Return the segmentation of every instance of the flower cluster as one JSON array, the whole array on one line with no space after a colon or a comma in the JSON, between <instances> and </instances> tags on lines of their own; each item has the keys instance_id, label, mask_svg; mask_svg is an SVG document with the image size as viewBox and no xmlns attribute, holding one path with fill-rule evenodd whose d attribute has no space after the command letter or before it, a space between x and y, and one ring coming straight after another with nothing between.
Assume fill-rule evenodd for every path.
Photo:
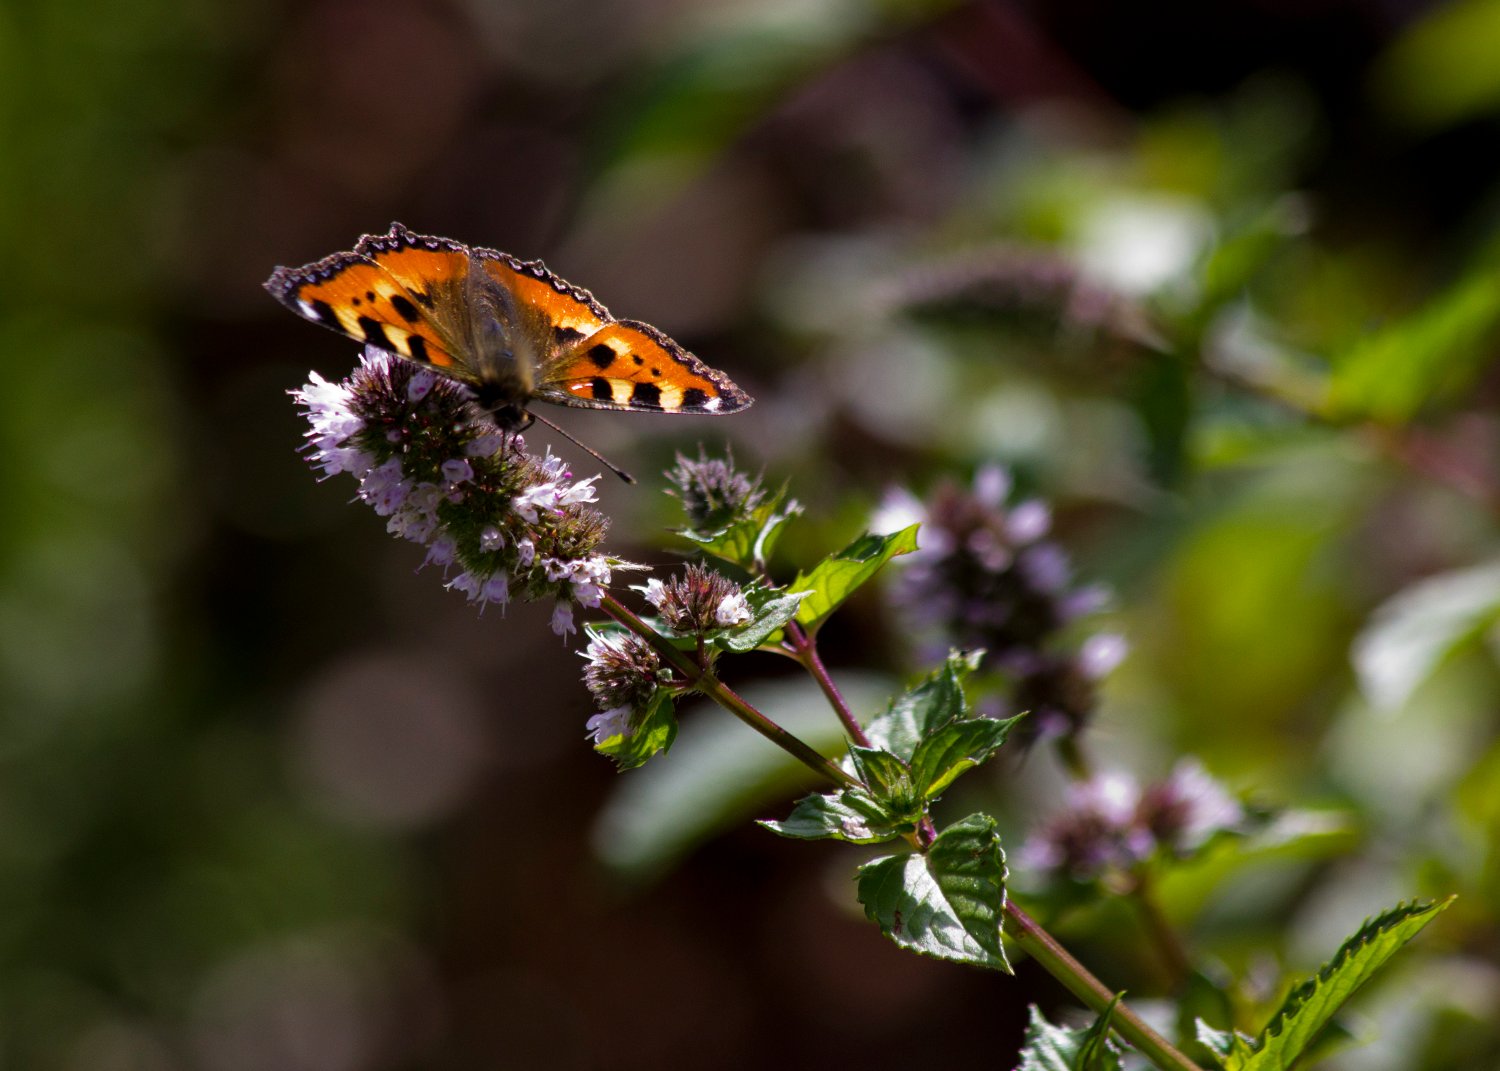
<instances>
[{"instance_id":1,"label":"flower cluster","mask_svg":"<svg viewBox=\"0 0 1500 1071\"><path fill-rule=\"evenodd\" d=\"M645 599L657 609L664 624L679 635L702 634L744 624L751 620L752 614L745 596L738 584L703 565L689 564L681 576L665 582L652 578L643 589Z\"/></svg>"},{"instance_id":2,"label":"flower cluster","mask_svg":"<svg viewBox=\"0 0 1500 1071\"><path fill-rule=\"evenodd\" d=\"M325 477L347 472L359 481L358 497L387 519L388 532L427 547L426 561L453 573L447 585L476 603L505 605L512 597L555 600L552 628L562 636L573 631L574 605L597 606L610 579L612 561L597 551L607 529L607 519L587 505L594 500L593 478L575 482L560 457L528 455L520 436L502 434L462 385L374 347L367 347L359 368L341 383L330 383L314 372L308 384L292 394L310 422L308 459Z\"/></svg>"},{"instance_id":3,"label":"flower cluster","mask_svg":"<svg viewBox=\"0 0 1500 1071\"><path fill-rule=\"evenodd\" d=\"M677 453L675 467L666 473L666 478L677 488L675 495L680 501L688 521L688 531L706 534L716 532L752 514L764 499L764 492L759 483L735 469L732 457L724 459L710 458L700 446L698 459L691 459Z\"/></svg>"},{"instance_id":4,"label":"flower cluster","mask_svg":"<svg viewBox=\"0 0 1500 1071\"><path fill-rule=\"evenodd\" d=\"M581 655L588 661L583 674L585 683L600 709L586 724L596 744L618 735L628 737L634 729L633 719L637 713L646 710L659 688L672 682L671 673L662 666L659 656L645 640L629 632L594 633L587 648Z\"/></svg>"},{"instance_id":5,"label":"flower cluster","mask_svg":"<svg viewBox=\"0 0 1500 1071\"><path fill-rule=\"evenodd\" d=\"M1177 764L1167 779L1142 789L1133 778L1121 773L1102 774L1072 786L1066 807L1035 832L1022 846L1018 859L1024 868L1089 881L1111 871L1129 871L1161 851L1180 857L1189 856L1217 833L1238 828L1246 819L1242 806L1193 759L1184 759Z\"/></svg>"},{"instance_id":6,"label":"flower cluster","mask_svg":"<svg viewBox=\"0 0 1500 1071\"><path fill-rule=\"evenodd\" d=\"M1075 650L1056 650L1056 640L1066 625L1102 606L1106 595L1100 587L1074 587L1068 557L1061 547L1048 539L1052 515L1045 503L1033 499L1010 503L1011 481L1004 469L992 466L980 470L970 488L944 484L924 503L902 490L888 496L876 527L886 531L921 521L920 549L907 557L891 595L896 610L918 639L923 657L939 657L949 647L985 650L985 667L1005 672L1014 683L1014 708L1031 712L1030 724L1046 735L1075 733L1094 710L1096 682L1110 672L1125 655L1125 641L1115 634L1094 635Z\"/></svg>"}]
</instances>

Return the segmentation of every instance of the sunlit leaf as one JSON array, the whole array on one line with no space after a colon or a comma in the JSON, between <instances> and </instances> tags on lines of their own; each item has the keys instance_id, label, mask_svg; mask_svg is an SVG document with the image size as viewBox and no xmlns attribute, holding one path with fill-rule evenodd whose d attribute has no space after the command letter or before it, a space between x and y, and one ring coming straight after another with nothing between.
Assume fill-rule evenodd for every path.
<instances>
[{"instance_id":1,"label":"sunlit leaf","mask_svg":"<svg viewBox=\"0 0 1500 1071\"><path fill-rule=\"evenodd\" d=\"M658 753L669 749L678 731L671 694L659 689L652 697L645 710L633 715L630 734L616 733L596 743L595 750L613 760L620 769L632 769L640 766Z\"/></svg>"},{"instance_id":2,"label":"sunlit leaf","mask_svg":"<svg viewBox=\"0 0 1500 1071\"><path fill-rule=\"evenodd\" d=\"M757 586L744 589L745 596L754 616L750 622L725 634L718 642L726 650L737 652L754 650L785 625L796 613L807 592L782 592Z\"/></svg>"},{"instance_id":3,"label":"sunlit leaf","mask_svg":"<svg viewBox=\"0 0 1500 1071\"><path fill-rule=\"evenodd\" d=\"M1300 1056L1307 1050L1340 1007L1394 954L1450 903L1452 899L1437 903L1401 905L1365 923L1314 976L1294 990L1253 1045L1236 1036L1224 1064L1227 1071L1289 1071Z\"/></svg>"},{"instance_id":4,"label":"sunlit leaf","mask_svg":"<svg viewBox=\"0 0 1500 1071\"><path fill-rule=\"evenodd\" d=\"M687 529L678 529L678 534L712 556L751 573L767 563L777 540L787 523L802 512L802 506L794 500L787 500L787 487L783 488L758 505L745 519L713 532L699 532Z\"/></svg>"},{"instance_id":5,"label":"sunlit leaf","mask_svg":"<svg viewBox=\"0 0 1500 1071\"><path fill-rule=\"evenodd\" d=\"M967 706L963 688L963 680L978 667L980 655L976 652L953 652L943 666L891 702L886 711L872 720L866 727L867 736L872 743L910 761L921 742L939 727L966 714Z\"/></svg>"},{"instance_id":6,"label":"sunlit leaf","mask_svg":"<svg viewBox=\"0 0 1500 1071\"><path fill-rule=\"evenodd\" d=\"M762 821L760 825L782 836L798 839L832 839L861 844L872 844L887 841L909 828L910 823L895 821L865 793L854 791L843 791L826 794L813 794L800 799L787 819Z\"/></svg>"},{"instance_id":7,"label":"sunlit leaf","mask_svg":"<svg viewBox=\"0 0 1500 1071\"><path fill-rule=\"evenodd\" d=\"M911 778L917 791L927 800L935 799L962 774L981 764L1003 744L1010 730L1021 717L1004 720L981 718L957 720L944 725L919 743L911 760Z\"/></svg>"},{"instance_id":8,"label":"sunlit leaf","mask_svg":"<svg viewBox=\"0 0 1500 1071\"><path fill-rule=\"evenodd\" d=\"M1466 388L1493 356L1487 343L1500 319L1500 274L1482 269L1430 302L1427 306L1370 334L1335 359L1326 404L1328 414L1337 419L1371 418L1388 424L1408 421L1427 405L1442 402Z\"/></svg>"},{"instance_id":9,"label":"sunlit leaf","mask_svg":"<svg viewBox=\"0 0 1500 1071\"><path fill-rule=\"evenodd\" d=\"M913 525L889 535L864 534L843 549L829 556L805 573L800 572L789 587L793 591L812 591L796 613L796 620L810 632L815 631L830 614L859 587L872 578L891 558L917 550L918 525Z\"/></svg>"},{"instance_id":10,"label":"sunlit leaf","mask_svg":"<svg viewBox=\"0 0 1500 1071\"><path fill-rule=\"evenodd\" d=\"M1118 1071L1120 1064L1117 1050L1109 1040L1109 1026L1118 999L1118 995L1098 1018L1087 1029L1073 1030L1057 1026L1049 1022L1034 1004L1031 1008L1018 1071Z\"/></svg>"},{"instance_id":11,"label":"sunlit leaf","mask_svg":"<svg viewBox=\"0 0 1500 1071\"><path fill-rule=\"evenodd\" d=\"M941 832L927 852L884 857L863 865L858 872L858 896L868 915L899 946L926 955L1010 972L1000 937L1001 915L1004 908L1006 868L993 818L976 813Z\"/></svg>"},{"instance_id":12,"label":"sunlit leaf","mask_svg":"<svg viewBox=\"0 0 1500 1071\"><path fill-rule=\"evenodd\" d=\"M1500 618L1500 561L1428 578L1404 590L1380 607L1354 644L1353 659L1363 693L1374 707L1391 711L1404 705L1418 687L1461 646L1479 637Z\"/></svg>"}]
</instances>

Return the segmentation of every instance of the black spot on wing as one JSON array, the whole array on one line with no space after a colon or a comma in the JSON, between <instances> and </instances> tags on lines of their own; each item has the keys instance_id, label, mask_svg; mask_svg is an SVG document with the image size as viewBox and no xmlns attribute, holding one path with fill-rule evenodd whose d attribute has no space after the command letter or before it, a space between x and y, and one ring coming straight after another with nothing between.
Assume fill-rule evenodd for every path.
<instances>
[{"instance_id":1,"label":"black spot on wing","mask_svg":"<svg viewBox=\"0 0 1500 1071\"><path fill-rule=\"evenodd\" d=\"M389 299L393 307L407 322L417 322L421 315L414 304L403 295L393 294Z\"/></svg>"},{"instance_id":2,"label":"black spot on wing","mask_svg":"<svg viewBox=\"0 0 1500 1071\"><path fill-rule=\"evenodd\" d=\"M683 393L680 407L685 410L702 409L709 399L708 395L699 388L687 388Z\"/></svg>"},{"instance_id":3,"label":"black spot on wing","mask_svg":"<svg viewBox=\"0 0 1500 1071\"><path fill-rule=\"evenodd\" d=\"M309 303L314 317L319 323L338 331L343 332L344 328L331 306L327 302L320 300L314 300Z\"/></svg>"},{"instance_id":4,"label":"black spot on wing","mask_svg":"<svg viewBox=\"0 0 1500 1071\"><path fill-rule=\"evenodd\" d=\"M600 343L590 348L587 355L600 370L606 369L612 365L615 359L615 351L606 344Z\"/></svg>"},{"instance_id":5,"label":"black spot on wing","mask_svg":"<svg viewBox=\"0 0 1500 1071\"><path fill-rule=\"evenodd\" d=\"M632 391L631 406L661 408L661 390L655 384L645 383L636 383Z\"/></svg>"},{"instance_id":6,"label":"black spot on wing","mask_svg":"<svg viewBox=\"0 0 1500 1071\"><path fill-rule=\"evenodd\" d=\"M553 330L553 335L556 342L562 345L568 345L578 342L585 337L583 332L571 327L563 325L554 325Z\"/></svg>"},{"instance_id":7,"label":"black spot on wing","mask_svg":"<svg viewBox=\"0 0 1500 1071\"><path fill-rule=\"evenodd\" d=\"M417 335L410 335L406 341L411 358L426 363L431 363L431 359L427 349L425 339Z\"/></svg>"},{"instance_id":8,"label":"black spot on wing","mask_svg":"<svg viewBox=\"0 0 1500 1071\"><path fill-rule=\"evenodd\" d=\"M591 382L592 399L596 400L613 401L613 391L609 380L601 377L595 377Z\"/></svg>"},{"instance_id":9,"label":"black spot on wing","mask_svg":"<svg viewBox=\"0 0 1500 1071\"><path fill-rule=\"evenodd\" d=\"M369 317L361 316L358 320L358 325L366 341L379 348L389 350L394 349L381 324Z\"/></svg>"}]
</instances>

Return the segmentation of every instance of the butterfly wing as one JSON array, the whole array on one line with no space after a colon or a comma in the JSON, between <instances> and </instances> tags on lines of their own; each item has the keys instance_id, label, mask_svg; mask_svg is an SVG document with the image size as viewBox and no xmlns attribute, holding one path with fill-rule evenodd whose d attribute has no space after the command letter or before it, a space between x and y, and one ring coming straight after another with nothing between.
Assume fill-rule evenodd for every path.
<instances>
[{"instance_id":1,"label":"butterfly wing","mask_svg":"<svg viewBox=\"0 0 1500 1071\"><path fill-rule=\"evenodd\" d=\"M468 271L468 250L457 242L413 234L395 223L387 236L363 236L353 251L338 253L299 268L277 268L264 286L279 301L298 315L355 339L433 367L457 379L474 382L475 372L464 303L460 300Z\"/></svg>"},{"instance_id":2,"label":"butterfly wing","mask_svg":"<svg viewBox=\"0 0 1500 1071\"><path fill-rule=\"evenodd\" d=\"M708 366L662 332L646 323L626 320L609 323L557 353L541 369L535 397L560 404L596 408L673 413L731 413L747 408L753 400L722 373Z\"/></svg>"},{"instance_id":3,"label":"butterfly wing","mask_svg":"<svg viewBox=\"0 0 1500 1071\"><path fill-rule=\"evenodd\" d=\"M298 268L278 268L265 285L272 295L297 314L353 338L425 364L475 387L483 403L521 410L532 397L568 406L677 413L732 413L752 404L749 396L654 327L637 321L616 321L590 293L559 278L538 261L526 262L504 253L413 233L397 222L386 235L366 235L350 250Z\"/></svg>"}]
</instances>

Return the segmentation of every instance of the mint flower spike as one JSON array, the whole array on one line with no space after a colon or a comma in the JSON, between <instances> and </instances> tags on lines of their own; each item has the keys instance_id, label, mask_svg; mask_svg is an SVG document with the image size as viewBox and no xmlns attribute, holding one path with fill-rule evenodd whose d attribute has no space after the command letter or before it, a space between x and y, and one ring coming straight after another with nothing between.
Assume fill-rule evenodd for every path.
<instances>
[{"instance_id":1,"label":"mint flower spike","mask_svg":"<svg viewBox=\"0 0 1500 1071\"><path fill-rule=\"evenodd\" d=\"M720 531L736 523L750 519L766 496L759 478L751 478L735 468L732 454L722 459L710 457L700 444L698 458L691 459L678 452L674 467L665 473L667 479L676 489L667 493L679 499L688 523L687 530L705 535Z\"/></svg>"},{"instance_id":2,"label":"mint flower spike","mask_svg":"<svg viewBox=\"0 0 1500 1071\"><path fill-rule=\"evenodd\" d=\"M1242 831L1247 816L1242 805L1193 758L1181 759L1165 779L1142 788L1131 775L1116 771L1103 772L1071 786L1065 808L1042 825L1022 846L1017 856L1021 868L1089 882L1111 870L1130 871L1160 853L1177 858L1189 858L1218 833Z\"/></svg>"},{"instance_id":3,"label":"mint flower spike","mask_svg":"<svg viewBox=\"0 0 1500 1071\"><path fill-rule=\"evenodd\" d=\"M584 682L600 710L588 720L586 728L597 746L613 736L629 737L633 734L638 715L649 707L659 688L672 684L672 675L662 664L659 655L646 641L632 633L620 631L596 632L590 629L591 638L586 650L580 653L587 663L583 674Z\"/></svg>"},{"instance_id":4,"label":"mint flower spike","mask_svg":"<svg viewBox=\"0 0 1500 1071\"><path fill-rule=\"evenodd\" d=\"M697 564L688 564L682 575L664 582L653 577L641 590L646 601L656 608L664 624L679 635L701 635L747 623L753 616L744 593L738 584L707 567Z\"/></svg>"},{"instance_id":5,"label":"mint flower spike","mask_svg":"<svg viewBox=\"0 0 1500 1071\"><path fill-rule=\"evenodd\" d=\"M1097 685L1126 655L1126 641L1112 633L1095 634L1076 649L1061 648L1058 641L1073 621L1099 610L1107 598L1104 588L1075 585L1067 553L1050 538L1051 510L1043 501L1015 497L1010 474L998 465L981 466L969 488L950 483L938 487L924 502L905 491L891 491L871 527L878 531L892 531L915 522L922 523L920 550L904 558L891 591L893 608L919 641L921 656L934 659L950 648L986 651L984 668L1002 672L1012 681L1014 709L1031 711L1025 731L1043 736L1073 736L1087 723L1097 703Z\"/></svg>"},{"instance_id":6,"label":"mint flower spike","mask_svg":"<svg viewBox=\"0 0 1500 1071\"><path fill-rule=\"evenodd\" d=\"M346 472L358 481L356 496L386 519L389 533L427 548L425 561L452 575L446 585L480 606L505 606L513 599L555 599L552 629L563 637L575 631L574 608L598 606L616 568L626 565L598 551L609 525L606 517L593 508L595 476L575 481L562 458L527 453L521 435L504 435L473 401L466 387L372 346L365 349L360 366L342 382L330 383L314 372L305 386L291 393L310 424L305 453L323 479Z\"/></svg>"}]
</instances>

